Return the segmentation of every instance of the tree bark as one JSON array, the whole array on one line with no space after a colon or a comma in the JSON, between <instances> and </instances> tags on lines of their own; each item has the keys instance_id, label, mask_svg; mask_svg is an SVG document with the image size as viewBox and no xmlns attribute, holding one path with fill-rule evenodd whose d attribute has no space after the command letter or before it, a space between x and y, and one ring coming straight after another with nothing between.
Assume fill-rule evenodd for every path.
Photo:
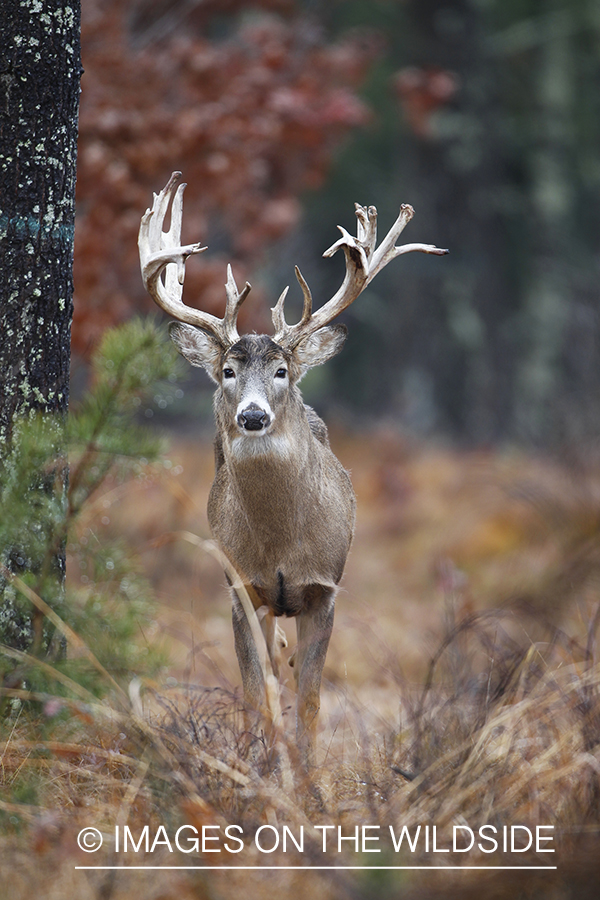
<instances>
[{"instance_id":1,"label":"tree bark","mask_svg":"<svg viewBox=\"0 0 600 900\"><path fill-rule=\"evenodd\" d=\"M70 336L72 313L72 275L78 106L81 69L79 0L3 0L0 63L1 102L0 109L0 247L4 267L0 287L0 485L6 503L6 486L14 476L21 424L45 414L52 414L59 454L69 395ZM49 569L39 557L40 540L34 554L23 543L22 534L13 542L8 528L0 545L0 562L11 571L29 571ZM0 622L0 638L10 638L10 602L15 591L0 579L0 599L4 600ZM22 484L23 494L32 489L49 493L48 471L37 473L37 481ZM50 567L59 586L64 578L64 556ZM18 630L23 639L10 641L26 647L34 634L24 626ZM32 521L29 530L39 533L43 523ZM3 520L10 523L11 509L2 509Z\"/></svg>"},{"instance_id":2,"label":"tree bark","mask_svg":"<svg viewBox=\"0 0 600 900\"><path fill-rule=\"evenodd\" d=\"M31 410L66 411L69 391L70 327L72 312L72 271L77 124L80 70L78 4L57 0L3 0L3 39L0 51L0 76L4 98L0 128L0 171L2 179L2 202L0 230L4 274L0 286L0 326L3 339L0 345L1 396L0 401L0 445L8 446L15 414Z\"/></svg>"}]
</instances>

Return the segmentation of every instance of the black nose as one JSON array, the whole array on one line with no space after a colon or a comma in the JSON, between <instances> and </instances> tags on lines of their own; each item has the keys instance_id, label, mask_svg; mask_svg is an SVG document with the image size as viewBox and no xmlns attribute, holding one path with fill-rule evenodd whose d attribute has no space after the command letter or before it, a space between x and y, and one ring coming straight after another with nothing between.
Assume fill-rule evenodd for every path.
<instances>
[{"instance_id":1,"label":"black nose","mask_svg":"<svg viewBox=\"0 0 600 900\"><path fill-rule=\"evenodd\" d=\"M249 431L259 431L268 426L270 419L269 415L256 404L252 403L237 416L238 425Z\"/></svg>"}]
</instances>

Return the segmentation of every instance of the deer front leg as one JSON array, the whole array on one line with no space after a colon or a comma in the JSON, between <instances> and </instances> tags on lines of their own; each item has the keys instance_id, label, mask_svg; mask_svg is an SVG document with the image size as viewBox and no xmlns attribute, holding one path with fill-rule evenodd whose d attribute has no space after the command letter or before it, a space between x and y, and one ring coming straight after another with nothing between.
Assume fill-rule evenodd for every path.
<instances>
[{"instance_id":1,"label":"deer front leg","mask_svg":"<svg viewBox=\"0 0 600 900\"><path fill-rule=\"evenodd\" d=\"M273 711L269 709L266 695L265 676L270 674L267 667L267 672L263 671L264 654L258 650L245 610L234 589L232 589L232 616L235 648L242 679L244 698L244 724L247 735L246 740L252 742L251 734L258 734L262 718L266 733L270 737ZM279 627L273 614L263 605L250 585L246 588L256 610L267 649L272 671L276 679L279 674L282 647L288 646L283 630Z\"/></svg>"},{"instance_id":2,"label":"deer front leg","mask_svg":"<svg viewBox=\"0 0 600 900\"><path fill-rule=\"evenodd\" d=\"M232 589L232 614L235 648L241 673L245 699L255 710L263 710L265 703L265 690L264 675L260 658L245 611L234 589ZM287 646L287 640L284 632L277 623L275 616L263 605L257 607L257 614L265 641L273 674L278 678L281 664L281 649ZM252 588L248 586L247 591L253 602L256 595Z\"/></svg>"},{"instance_id":3,"label":"deer front leg","mask_svg":"<svg viewBox=\"0 0 600 900\"><path fill-rule=\"evenodd\" d=\"M244 726L246 733L245 743L251 743L250 735L257 733L260 717L266 713L266 691L263 671L260 658L250 626L244 609L234 589L232 589L232 620L234 636L234 644L242 679L244 702Z\"/></svg>"},{"instance_id":4,"label":"deer front leg","mask_svg":"<svg viewBox=\"0 0 600 900\"><path fill-rule=\"evenodd\" d=\"M335 589L324 587L320 585L312 585L309 589L311 595L309 608L298 615L296 621L298 641L294 662L294 674L297 684L297 714L296 727L297 743L305 765L309 767L315 766L315 750L318 714L320 706L320 691L322 674L333 625L335 600Z\"/></svg>"}]
</instances>

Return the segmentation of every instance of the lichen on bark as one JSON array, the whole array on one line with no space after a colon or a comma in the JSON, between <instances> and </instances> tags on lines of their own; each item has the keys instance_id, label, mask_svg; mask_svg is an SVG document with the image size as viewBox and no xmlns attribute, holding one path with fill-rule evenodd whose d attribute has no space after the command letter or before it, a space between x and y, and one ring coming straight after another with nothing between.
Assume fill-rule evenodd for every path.
<instances>
[{"instance_id":1,"label":"lichen on bark","mask_svg":"<svg viewBox=\"0 0 600 900\"><path fill-rule=\"evenodd\" d=\"M41 416L54 418L53 465L64 468L61 428L67 409L69 394L70 337L72 310L72 279L78 104L81 69L79 3L62 0L2 0L3 35L0 50L0 179L3 187L0 203L0 249L3 261L3 276L0 283L0 492L5 492L17 465L23 428ZM44 566L22 543L24 537L15 535L15 542L4 539L0 551L0 562L13 572L16 560L22 560L31 571ZM32 489L48 494L50 480L55 491L55 470L32 473L33 482L22 484L24 502ZM9 616L12 589L0 580L3 621ZM52 566L59 596L64 573L64 560L55 559ZM29 524L32 535L48 525L46 520ZM5 520L10 518L10 509L1 510ZM64 471L58 481L65 485ZM0 620L0 633L7 634ZM30 504L33 517L36 504Z\"/></svg>"}]
</instances>

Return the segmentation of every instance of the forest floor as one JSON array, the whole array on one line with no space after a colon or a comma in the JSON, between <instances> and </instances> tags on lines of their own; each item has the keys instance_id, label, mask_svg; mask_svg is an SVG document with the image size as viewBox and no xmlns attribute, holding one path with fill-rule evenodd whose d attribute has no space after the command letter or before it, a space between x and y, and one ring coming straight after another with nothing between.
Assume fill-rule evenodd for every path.
<instances>
[{"instance_id":1,"label":"forest floor","mask_svg":"<svg viewBox=\"0 0 600 900\"><path fill-rule=\"evenodd\" d=\"M247 755L227 591L220 563L207 550L206 502L213 472L212 448L206 443L178 440L155 477L102 495L88 508L86 524L101 541L110 534L125 538L159 598L154 632L168 648L169 662L156 682L129 686L129 714L115 701L114 714L81 722L81 734L45 743L44 762L33 760L33 738L16 726L3 743L1 774L5 788L23 767L35 765L45 778L44 801L28 809L5 802L2 808L19 825L0 842L0 873L12 872L2 897L146 899L262 897L275 891L293 898L314 889L322 898L476 897L485 889L491 897L596 898L600 872L600 713L597 627L600 611L600 466L582 458L546 459L515 451L464 451L414 444L384 432L366 439L334 433L333 448L351 474L359 502L356 535L336 605L336 620L324 676L317 771L302 776L294 745L294 684L285 665L271 745L261 731L252 756ZM220 838L198 855L170 847L168 839L184 824ZM114 828L128 826L136 836L166 828L152 850L117 854ZM87 826L97 826L107 840L97 856L76 849L77 832ZM223 833L233 823L243 830L244 846L238 855L224 847ZM148 866L213 866L219 870L150 870ZM295 645L294 622L285 620L289 657ZM119 868L90 871L75 866L115 864ZM288 833L307 839L301 852ZM399 851L394 844L404 826L407 830ZM254 837L263 826L263 850Z\"/></svg>"}]
</instances>

